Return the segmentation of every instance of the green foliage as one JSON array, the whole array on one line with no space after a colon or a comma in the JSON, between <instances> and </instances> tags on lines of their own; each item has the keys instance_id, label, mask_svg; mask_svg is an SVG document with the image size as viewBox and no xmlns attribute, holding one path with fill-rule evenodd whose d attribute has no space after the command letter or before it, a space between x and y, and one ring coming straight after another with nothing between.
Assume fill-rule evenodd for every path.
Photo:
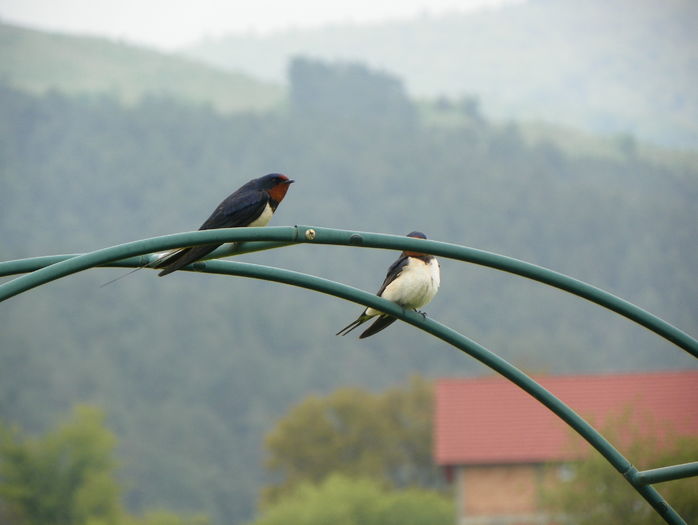
<instances>
[{"instance_id":1,"label":"green foliage","mask_svg":"<svg viewBox=\"0 0 698 525\"><path fill-rule=\"evenodd\" d=\"M206 517L201 516L187 517L180 516L164 511L151 511L140 517L128 516L121 525L208 525L209 521Z\"/></svg>"},{"instance_id":2,"label":"green foliage","mask_svg":"<svg viewBox=\"0 0 698 525\"><path fill-rule=\"evenodd\" d=\"M289 69L290 92L289 97L292 110L301 115L320 115L326 118L342 118L354 120L389 120L395 123L413 123L415 116L415 111L405 92L400 79L386 73L371 70L362 64L341 62L331 64L321 61L298 57L291 61Z\"/></svg>"},{"instance_id":3,"label":"green foliage","mask_svg":"<svg viewBox=\"0 0 698 525\"><path fill-rule=\"evenodd\" d=\"M441 477L431 458L432 442L431 428L433 394L431 383L414 376L408 385L391 389L381 394L374 394L358 388L341 388L324 397L310 396L291 409L268 435L265 442L268 455L265 465L283 481L266 488L265 502L274 501L306 482L317 483L334 473L373 479L394 486L406 486L419 485L432 488L440 486Z\"/></svg>"},{"instance_id":4,"label":"green foliage","mask_svg":"<svg viewBox=\"0 0 698 525\"><path fill-rule=\"evenodd\" d=\"M386 490L376 481L364 479L356 479L334 474L318 485L307 483L300 485L293 492L265 510L263 514L253 525L325 525L330 524L349 525L445 525L453 522L453 506L450 498L421 489L396 490Z\"/></svg>"},{"instance_id":5,"label":"green foliage","mask_svg":"<svg viewBox=\"0 0 698 525\"><path fill-rule=\"evenodd\" d=\"M90 525L94 524L117 525L121 513L120 500L120 490L114 478L114 463L112 458L115 438L103 425L103 414L94 408L78 407L69 421L41 438L24 437L18 432L3 427L0 444L0 496L21 525Z\"/></svg>"},{"instance_id":6,"label":"green foliage","mask_svg":"<svg viewBox=\"0 0 698 525\"><path fill-rule=\"evenodd\" d=\"M116 477L114 454L117 438L105 427L103 411L91 406L79 406L74 409L72 417L41 437L26 436L16 429L0 425L0 521L20 525L205 525L209 522L204 516L180 516L164 511L149 512L142 516L129 515L124 511L121 501L121 488Z\"/></svg>"},{"instance_id":7,"label":"green foliage","mask_svg":"<svg viewBox=\"0 0 698 525\"><path fill-rule=\"evenodd\" d=\"M595 525L601 523L611 525L622 525L627 523L631 515L633 525L652 525L660 521L656 513L599 453L594 452L588 458L573 465L573 475L554 484L543 492L543 502L550 511L566 515L570 525ZM679 436L672 434L670 430L658 428L650 422L638 423L629 412L612 420L604 426L602 432L610 441L622 444L623 453L639 470L643 470L695 461L698 456L698 436ZM698 477L694 477L653 485L687 523L695 523L698 518Z\"/></svg>"}]
</instances>

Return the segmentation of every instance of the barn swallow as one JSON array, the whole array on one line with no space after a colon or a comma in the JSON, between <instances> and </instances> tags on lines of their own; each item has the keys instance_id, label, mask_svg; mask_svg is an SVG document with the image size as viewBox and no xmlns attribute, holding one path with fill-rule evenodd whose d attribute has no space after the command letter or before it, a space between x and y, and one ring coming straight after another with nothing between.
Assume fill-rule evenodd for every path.
<instances>
[{"instance_id":1,"label":"barn swallow","mask_svg":"<svg viewBox=\"0 0 698 525\"><path fill-rule=\"evenodd\" d=\"M403 251L400 256L389 268L383 284L377 293L378 296L389 300L404 308L417 309L429 303L437 293L440 283L440 266L438 260L432 255L409 251ZM382 313L368 306L357 319L339 331L336 335L345 335L373 317L379 316L360 336L361 339L374 335L394 322L396 318ZM415 231L406 235L409 237L426 239L426 235L420 232Z\"/></svg>"},{"instance_id":2,"label":"barn swallow","mask_svg":"<svg viewBox=\"0 0 698 525\"><path fill-rule=\"evenodd\" d=\"M282 174L273 173L250 181L245 184L221 202L208 219L201 225L200 230L224 228L265 226L270 220L276 209L285 196L293 180ZM164 269L157 275L163 276L180 269L202 258L224 243L213 243L179 249L164 256L162 260L158 261L156 267Z\"/></svg>"}]
</instances>

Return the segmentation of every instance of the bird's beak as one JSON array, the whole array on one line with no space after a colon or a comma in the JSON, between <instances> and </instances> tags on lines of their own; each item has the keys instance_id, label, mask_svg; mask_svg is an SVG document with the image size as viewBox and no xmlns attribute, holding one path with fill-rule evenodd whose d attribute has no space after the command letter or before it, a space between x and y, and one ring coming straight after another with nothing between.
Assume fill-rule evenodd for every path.
<instances>
[{"instance_id":1,"label":"bird's beak","mask_svg":"<svg viewBox=\"0 0 698 525\"><path fill-rule=\"evenodd\" d=\"M286 184L290 184L296 181L292 179L289 179L283 182Z\"/></svg>"}]
</instances>

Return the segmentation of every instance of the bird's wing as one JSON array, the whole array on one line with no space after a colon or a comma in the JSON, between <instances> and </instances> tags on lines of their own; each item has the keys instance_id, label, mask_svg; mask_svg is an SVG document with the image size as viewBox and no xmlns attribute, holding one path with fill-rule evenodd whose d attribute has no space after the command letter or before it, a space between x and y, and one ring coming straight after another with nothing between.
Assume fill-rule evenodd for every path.
<instances>
[{"instance_id":1,"label":"bird's wing","mask_svg":"<svg viewBox=\"0 0 698 525\"><path fill-rule=\"evenodd\" d=\"M409 262L408 257L406 256L402 256L392 263L387 272L385 279L376 295L381 296L389 284L393 282L401 273L404 268Z\"/></svg>"},{"instance_id":2,"label":"bird's wing","mask_svg":"<svg viewBox=\"0 0 698 525\"><path fill-rule=\"evenodd\" d=\"M260 216L269 200L268 194L263 191L251 191L249 190L242 192L238 190L222 201L207 220L201 225L200 230L224 228L246 226Z\"/></svg>"},{"instance_id":3,"label":"bird's wing","mask_svg":"<svg viewBox=\"0 0 698 525\"><path fill-rule=\"evenodd\" d=\"M384 329L393 323L398 319L391 316L385 315L381 315L358 337L361 339L368 337L377 333Z\"/></svg>"},{"instance_id":4,"label":"bird's wing","mask_svg":"<svg viewBox=\"0 0 698 525\"><path fill-rule=\"evenodd\" d=\"M408 256L400 256L389 268L387 274L383 283L376 295L381 296L387 286L399 276L404 266L408 264ZM374 334L393 323L396 319L390 316L380 315L378 319L359 337L364 338ZM373 315L366 315L367 307L357 319L339 331L336 335L345 335L371 318Z\"/></svg>"},{"instance_id":5,"label":"bird's wing","mask_svg":"<svg viewBox=\"0 0 698 525\"><path fill-rule=\"evenodd\" d=\"M358 318L337 332L336 335L341 335L343 336L350 332L357 327L367 321L371 317L362 313Z\"/></svg>"},{"instance_id":6,"label":"bird's wing","mask_svg":"<svg viewBox=\"0 0 698 525\"><path fill-rule=\"evenodd\" d=\"M268 194L262 191L242 191L243 187L222 201L211 215L201 226L199 230L239 227L246 226L257 218L263 211L269 199ZM174 252L158 263L157 267L164 268L158 276L164 276L200 259L219 247L222 243L209 244L184 248Z\"/></svg>"},{"instance_id":7,"label":"bird's wing","mask_svg":"<svg viewBox=\"0 0 698 525\"><path fill-rule=\"evenodd\" d=\"M167 256L154 267L159 268L164 268L158 275L163 276L180 269L198 260L207 255L222 244L208 244L206 245L195 246L180 249Z\"/></svg>"},{"instance_id":8,"label":"bird's wing","mask_svg":"<svg viewBox=\"0 0 698 525\"><path fill-rule=\"evenodd\" d=\"M404 268L409 262L408 256L403 255L394 261L388 269L385 279L376 295L381 296L385 290L402 272ZM368 337L377 333L396 321L397 318L383 314L382 314L360 335L360 339Z\"/></svg>"}]
</instances>

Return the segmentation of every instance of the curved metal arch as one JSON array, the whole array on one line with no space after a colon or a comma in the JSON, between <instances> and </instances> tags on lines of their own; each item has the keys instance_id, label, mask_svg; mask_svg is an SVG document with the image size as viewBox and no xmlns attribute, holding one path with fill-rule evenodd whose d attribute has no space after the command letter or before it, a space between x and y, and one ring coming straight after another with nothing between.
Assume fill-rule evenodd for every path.
<instances>
[{"instance_id":1,"label":"curved metal arch","mask_svg":"<svg viewBox=\"0 0 698 525\"><path fill-rule=\"evenodd\" d=\"M671 324L627 301L591 285L563 274L520 260L481 250L443 242L411 238L403 236L304 226L218 229L181 233L135 241L72 257L52 263L45 268L34 267L36 259L29 259L0 263L0 276L26 272L26 268L34 268L32 273L0 285L0 297L1 301L45 283L95 266L104 265L121 259L179 247L219 242L227 243L234 242L241 246L220 248L207 257L212 258L302 243L323 244L420 251L493 268L525 277L563 290L588 300L615 312L643 326L675 344L694 356L698 358L698 341ZM143 258L135 262L131 261L123 266L141 266L151 262L153 258ZM192 268L202 269L202 263L193 263ZM251 241L267 241L260 244Z\"/></svg>"},{"instance_id":2,"label":"curved metal arch","mask_svg":"<svg viewBox=\"0 0 698 525\"><path fill-rule=\"evenodd\" d=\"M47 257L0 263L0 276L35 270L31 273L0 286L0 301L44 283L98 265L138 266L149 263L153 258L134 258L114 264L119 259L175 247L213 242L247 241L262 238L273 243L260 246L253 243L236 247L237 252L251 251L301 242L312 242L398 249L412 249L498 268L502 266L510 267L509 271L564 289L572 283L576 294L608 307L604 302L616 297L601 291L602 302L586 296L598 297L595 293L590 294L584 287L595 288L560 274L530 264L470 248L459 254L460 246L404 237L295 226L278 228L255 228L193 232L137 241L81 255ZM394 316L427 332L458 348L510 380L544 405L569 425L607 459L668 524L685 524L683 520L650 484L669 480L698 475L698 462L640 472L596 430L573 410L525 373L476 342L448 327L372 294L337 282L289 270L247 263L224 261L210 261L205 263L196 263L187 268L197 271L249 277L278 282L314 290L372 307ZM667 339L674 340L661 333L667 329L660 318L651 325L660 329L652 329ZM685 334L689 344L687 350L696 346L696 341ZM619 313L634 320L625 310L622 302ZM323 233L340 233L338 239ZM318 230L324 234L318 240ZM656 317L641 310L646 316Z\"/></svg>"}]
</instances>

